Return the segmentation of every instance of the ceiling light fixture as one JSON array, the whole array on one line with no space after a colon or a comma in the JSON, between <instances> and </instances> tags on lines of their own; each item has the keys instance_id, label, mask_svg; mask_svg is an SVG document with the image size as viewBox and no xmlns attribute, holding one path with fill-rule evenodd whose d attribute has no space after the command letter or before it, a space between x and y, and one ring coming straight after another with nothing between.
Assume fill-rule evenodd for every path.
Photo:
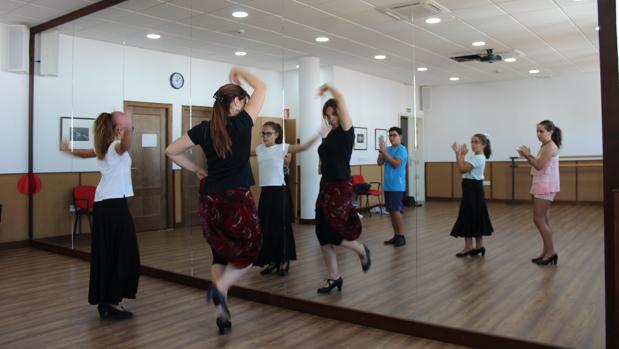
<instances>
[{"instance_id":1,"label":"ceiling light fixture","mask_svg":"<svg viewBox=\"0 0 619 349\"><path fill-rule=\"evenodd\" d=\"M236 51L234 54L237 56L243 56L247 55L247 52L243 51Z\"/></svg>"},{"instance_id":2,"label":"ceiling light fixture","mask_svg":"<svg viewBox=\"0 0 619 349\"><path fill-rule=\"evenodd\" d=\"M419 67L418 66L417 71L422 72L428 71L428 68L426 67Z\"/></svg>"},{"instance_id":3,"label":"ceiling light fixture","mask_svg":"<svg viewBox=\"0 0 619 349\"><path fill-rule=\"evenodd\" d=\"M149 34L148 34L145 36L149 39L154 39L152 40L159 39L161 36L159 34L151 33Z\"/></svg>"},{"instance_id":4,"label":"ceiling light fixture","mask_svg":"<svg viewBox=\"0 0 619 349\"><path fill-rule=\"evenodd\" d=\"M486 44L486 42L482 41L475 41L477 42L473 42L472 45L477 47L481 46L485 46Z\"/></svg>"},{"instance_id":5,"label":"ceiling light fixture","mask_svg":"<svg viewBox=\"0 0 619 349\"><path fill-rule=\"evenodd\" d=\"M529 73L532 74L536 74L540 73L540 70L536 69L533 69L529 70Z\"/></svg>"},{"instance_id":6,"label":"ceiling light fixture","mask_svg":"<svg viewBox=\"0 0 619 349\"><path fill-rule=\"evenodd\" d=\"M457 81L461 79L458 77L450 77L449 80L453 81Z\"/></svg>"},{"instance_id":7,"label":"ceiling light fixture","mask_svg":"<svg viewBox=\"0 0 619 349\"><path fill-rule=\"evenodd\" d=\"M330 38L321 36L320 37L316 37L315 40L317 42L328 42Z\"/></svg>"},{"instance_id":8,"label":"ceiling light fixture","mask_svg":"<svg viewBox=\"0 0 619 349\"><path fill-rule=\"evenodd\" d=\"M386 56L381 54L377 55L375 55L374 58L378 60L382 60L386 59Z\"/></svg>"},{"instance_id":9,"label":"ceiling light fixture","mask_svg":"<svg viewBox=\"0 0 619 349\"><path fill-rule=\"evenodd\" d=\"M425 23L430 24L436 24L441 22L441 18L435 17L425 18Z\"/></svg>"},{"instance_id":10,"label":"ceiling light fixture","mask_svg":"<svg viewBox=\"0 0 619 349\"><path fill-rule=\"evenodd\" d=\"M248 13L244 11L236 11L232 13L232 16L236 18L244 18L248 16Z\"/></svg>"},{"instance_id":11,"label":"ceiling light fixture","mask_svg":"<svg viewBox=\"0 0 619 349\"><path fill-rule=\"evenodd\" d=\"M503 60L506 61L504 62L511 63L516 61L516 58L510 57Z\"/></svg>"}]
</instances>

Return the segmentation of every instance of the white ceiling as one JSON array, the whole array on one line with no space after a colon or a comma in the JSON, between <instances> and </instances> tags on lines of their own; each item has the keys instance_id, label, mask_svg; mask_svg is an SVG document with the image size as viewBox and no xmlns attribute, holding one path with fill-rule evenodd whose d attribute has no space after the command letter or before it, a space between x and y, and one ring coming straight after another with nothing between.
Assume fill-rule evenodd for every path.
<instances>
[{"instance_id":1,"label":"white ceiling","mask_svg":"<svg viewBox=\"0 0 619 349\"><path fill-rule=\"evenodd\" d=\"M150 49L275 70L293 69L298 58L309 55L321 57L321 65L336 65L411 84L413 73L419 85L449 84L451 75L460 77L459 83L532 78L529 69L540 69L539 77L552 76L565 73L599 71L596 0L436 0L450 11L440 24L431 25L418 18L413 23L395 19L380 12L375 8L400 4L408 0L130 0L60 27L63 33ZM0 22L10 24L19 23L34 26L96 1L90 0L0 0ZM450 56L480 52L491 47L497 52L509 52L518 59L515 63L497 62L492 64L476 62L458 63L451 60ZM247 10L249 17L242 19L233 18L230 13L239 9ZM161 34L160 40L147 40L144 35L153 32ZM329 43L315 43L314 38L320 35L329 36ZM470 44L475 41L485 41L487 45L478 49ZM247 56L237 57L232 54L239 49L248 52ZM372 57L377 54L386 54L387 60L377 61ZM414 69L420 66L428 67L429 71L421 73ZM239 28L246 32L238 35Z\"/></svg>"}]
</instances>

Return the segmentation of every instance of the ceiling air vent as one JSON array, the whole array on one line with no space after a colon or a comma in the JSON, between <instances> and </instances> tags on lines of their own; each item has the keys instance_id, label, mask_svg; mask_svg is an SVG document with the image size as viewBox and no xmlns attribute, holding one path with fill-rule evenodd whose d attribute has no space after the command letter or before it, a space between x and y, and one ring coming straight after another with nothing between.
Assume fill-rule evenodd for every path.
<instances>
[{"instance_id":1,"label":"ceiling air vent","mask_svg":"<svg viewBox=\"0 0 619 349\"><path fill-rule=\"evenodd\" d=\"M377 8L377 10L395 19L412 22L434 16L438 16L446 14L450 12L449 9L441 5L437 2L433 0L415 0L382 8Z\"/></svg>"}]
</instances>

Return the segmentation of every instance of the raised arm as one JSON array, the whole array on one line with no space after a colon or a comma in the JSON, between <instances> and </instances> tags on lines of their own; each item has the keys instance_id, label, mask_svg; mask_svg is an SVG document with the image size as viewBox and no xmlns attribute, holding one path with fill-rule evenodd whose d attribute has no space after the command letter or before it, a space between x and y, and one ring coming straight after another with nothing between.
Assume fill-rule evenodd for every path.
<instances>
[{"instance_id":1,"label":"raised arm","mask_svg":"<svg viewBox=\"0 0 619 349\"><path fill-rule=\"evenodd\" d=\"M522 145L518 148L518 153L524 158L537 170L542 170L551 159L558 149L554 143L551 143L547 145L542 147L538 156L534 156L531 152L529 147Z\"/></svg>"},{"instance_id":2,"label":"raised arm","mask_svg":"<svg viewBox=\"0 0 619 349\"><path fill-rule=\"evenodd\" d=\"M293 144L289 146L288 151L290 153L292 153L301 152L306 150L314 144L317 140L321 138L321 134L317 133L316 135L311 138L310 139L310 140L304 143L298 144Z\"/></svg>"},{"instance_id":3,"label":"raised arm","mask_svg":"<svg viewBox=\"0 0 619 349\"><path fill-rule=\"evenodd\" d=\"M207 172L203 169L198 166L185 155L186 150L187 150L195 145L187 134L185 134L177 139L171 144L166 148L165 152L168 157L174 162L181 167L197 174L198 179L201 179L207 176Z\"/></svg>"},{"instance_id":4,"label":"raised arm","mask_svg":"<svg viewBox=\"0 0 619 349\"><path fill-rule=\"evenodd\" d=\"M119 131L121 140L120 139L120 143L116 144L115 149L118 154L121 155L130 149L132 141L132 133L133 129L132 122L132 117L130 113L126 112L112 112L112 120L116 126Z\"/></svg>"},{"instance_id":5,"label":"raised arm","mask_svg":"<svg viewBox=\"0 0 619 349\"><path fill-rule=\"evenodd\" d=\"M466 144L459 146L454 142L452 145L452 149L454 150L456 157L456 164L460 173L466 173L470 172L473 168L472 164L464 160L465 156L468 152L468 148L467 148Z\"/></svg>"},{"instance_id":6,"label":"raised arm","mask_svg":"<svg viewBox=\"0 0 619 349\"><path fill-rule=\"evenodd\" d=\"M65 140L63 140L60 146L60 150L65 153L72 156L82 158L92 158L96 157L96 153L95 153L94 149L71 149L69 142Z\"/></svg>"},{"instance_id":7,"label":"raised arm","mask_svg":"<svg viewBox=\"0 0 619 349\"><path fill-rule=\"evenodd\" d=\"M250 116L254 122L255 122L263 106L267 91L267 87L265 83L247 70L239 67L233 67L230 72L230 81L235 84L241 85L241 79L245 80L253 89L253 91L244 109Z\"/></svg>"},{"instance_id":8,"label":"raised arm","mask_svg":"<svg viewBox=\"0 0 619 349\"><path fill-rule=\"evenodd\" d=\"M319 95L322 96L326 92L330 92L336 100L338 104L339 110L339 122L341 127L343 131L347 131L353 126L351 117L348 110L346 102L343 96L340 91L331 86L327 84L325 84L320 87L319 91Z\"/></svg>"}]
</instances>

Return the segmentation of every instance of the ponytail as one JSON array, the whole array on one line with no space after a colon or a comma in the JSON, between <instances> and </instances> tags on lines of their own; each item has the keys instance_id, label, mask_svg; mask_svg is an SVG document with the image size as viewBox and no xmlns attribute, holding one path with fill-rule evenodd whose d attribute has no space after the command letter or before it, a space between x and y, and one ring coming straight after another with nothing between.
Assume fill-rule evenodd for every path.
<instances>
[{"instance_id":1,"label":"ponytail","mask_svg":"<svg viewBox=\"0 0 619 349\"><path fill-rule=\"evenodd\" d=\"M225 158L231 152L232 143L230 136L227 130L227 119L230 114L229 111L230 105L237 96L240 99L244 99L248 98L248 93L241 87L232 83L221 86L213 96L215 99L212 116L210 123L210 134L214 149L218 157Z\"/></svg>"},{"instance_id":2,"label":"ponytail","mask_svg":"<svg viewBox=\"0 0 619 349\"><path fill-rule=\"evenodd\" d=\"M488 160L490 157L492 152L491 147L491 143L488 137L484 134L476 134L472 137L477 137L485 147L484 148L484 155Z\"/></svg>"},{"instance_id":3,"label":"ponytail","mask_svg":"<svg viewBox=\"0 0 619 349\"><path fill-rule=\"evenodd\" d=\"M541 125L545 128L546 131L551 132L552 132L551 138L558 148L560 148L562 144L562 132L560 128L555 125L552 121L548 120L543 121L538 124Z\"/></svg>"}]
</instances>

